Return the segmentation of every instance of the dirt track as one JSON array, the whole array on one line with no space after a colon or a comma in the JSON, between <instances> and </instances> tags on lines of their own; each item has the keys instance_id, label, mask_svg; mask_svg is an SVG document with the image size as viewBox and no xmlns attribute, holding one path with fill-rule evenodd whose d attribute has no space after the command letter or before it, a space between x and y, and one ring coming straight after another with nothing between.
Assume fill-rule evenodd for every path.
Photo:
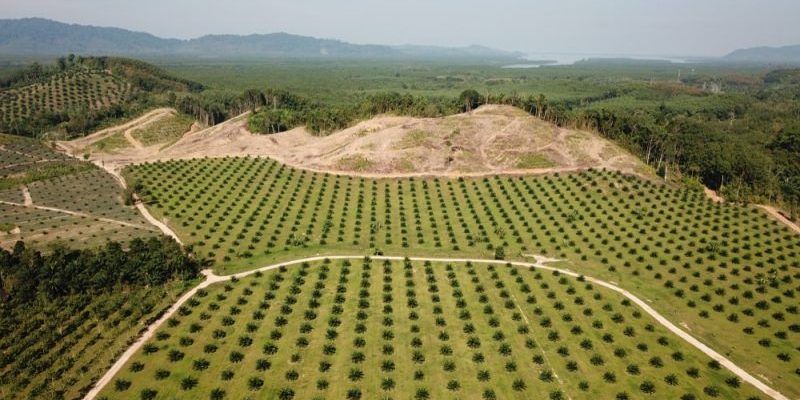
<instances>
[{"instance_id":1,"label":"dirt track","mask_svg":"<svg viewBox=\"0 0 800 400\"><path fill-rule=\"evenodd\" d=\"M174 231L169 228L166 224L158 220L152 216L141 201L136 196L136 207L147 221L161 230L164 234L173 238L178 244L183 245L182 241L180 239Z\"/></svg>"},{"instance_id":2,"label":"dirt track","mask_svg":"<svg viewBox=\"0 0 800 400\"><path fill-rule=\"evenodd\" d=\"M785 225L790 229L800 234L800 225L792 221L784 215L785 214L775 207L767 205L761 204L757 204L756 206L764 210L772 217ZM720 196L717 192L710 189L704 187L704 192L708 198L717 203L724 203L724 198Z\"/></svg>"},{"instance_id":3,"label":"dirt track","mask_svg":"<svg viewBox=\"0 0 800 400\"><path fill-rule=\"evenodd\" d=\"M321 261L327 258L332 260L345 259L361 259L365 256L353 255L349 256L319 256L285 262L227 276L218 276L207 270L202 273L207 277L204 281L183 295L157 320L150 324L145 332L133 343L101 378L83 400L93 400L99 393L114 377L137 351L149 340L153 337L160 326L177 312L180 307L200 290L215 283L227 281L233 278L242 278L258 272L264 272L284 266L289 266L308 262ZM749 383L767 395L776 400L789 400L784 395L773 389L745 371L727 358L707 346L668 320L642 300L624 289L611 283L593 278L584 276L585 280L621 294L633 302L663 326L691 345L718 362L745 382ZM413 261L425 261L451 263L510 264L515 266L528 268L533 267L544 270L555 271L573 277L582 276L570 270L545 265L558 260L535 256L535 263L485 259L449 258L407 257ZM388 256L370 256L376 260L385 260L402 261L406 257Z\"/></svg>"},{"instance_id":4,"label":"dirt track","mask_svg":"<svg viewBox=\"0 0 800 400\"><path fill-rule=\"evenodd\" d=\"M122 131L129 143L133 138L132 146L137 147L133 142L139 143L131 136L129 140L130 132L164 117L175 113L176 111L170 108L157 108L139 117L120 125L107 128L81 138L69 141L57 141L56 145L73 155L77 155L99 141L118 132Z\"/></svg>"},{"instance_id":5,"label":"dirt track","mask_svg":"<svg viewBox=\"0 0 800 400\"><path fill-rule=\"evenodd\" d=\"M790 220L783 215L779 210L774 207L766 205L756 205L760 208L764 210L769 214L776 219L781 222L795 232L800 233L800 226Z\"/></svg>"}]
</instances>

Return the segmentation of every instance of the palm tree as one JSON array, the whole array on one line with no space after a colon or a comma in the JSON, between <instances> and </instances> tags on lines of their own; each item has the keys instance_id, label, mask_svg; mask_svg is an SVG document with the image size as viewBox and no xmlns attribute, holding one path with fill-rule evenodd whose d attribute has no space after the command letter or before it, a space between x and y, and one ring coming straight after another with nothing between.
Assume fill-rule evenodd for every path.
<instances>
[{"instance_id":1,"label":"palm tree","mask_svg":"<svg viewBox=\"0 0 800 400\"><path fill-rule=\"evenodd\" d=\"M647 381L642 382L639 387L642 392L646 394L651 394L655 393L655 385L650 381L645 380Z\"/></svg>"},{"instance_id":2,"label":"palm tree","mask_svg":"<svg viewBox=\"0 0 800 400\"><path fill-rule=\"evenodd\" d=\"M278 393L278 398L281 400L292 400L295 396L295 392L290 388L282 388Z\"/></svg>"},{"instance_id":3,"label":"palm tree","mask_svg":"<svg viewBox=\"0 0 800 400\"><path fill-rule=\"evenodd\" d=\"M214 388L210 393L210 400L221 400L225 398L226 396L226 391L220 388Z\"/></svg>"}]
</instances>

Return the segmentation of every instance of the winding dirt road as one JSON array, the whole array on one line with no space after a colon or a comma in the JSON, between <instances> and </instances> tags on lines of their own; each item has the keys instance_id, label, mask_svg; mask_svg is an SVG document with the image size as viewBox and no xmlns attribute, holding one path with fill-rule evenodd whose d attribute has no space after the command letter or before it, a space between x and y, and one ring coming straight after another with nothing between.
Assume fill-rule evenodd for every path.
<instances>
[{"instance_id":1,"label":"winding dirt road","mask_svg":"<svg viewBox=\"0 0 800 400\"><path fill-rule=\"evenodd\" d=\"M142 346L153 337L155 333L162 324L176 313L180 307L200 290L213 284L230 280L234 278L242 278L260 272L264 272L284 266L288 266L324 260L363 259L364 255L345 255L343 256L319 256L300 259L271 265L248 271L224 276L215 275L211 270L205 270L201 273L207 278L182 296L157 320L148 326L146 330L121 356L86 395L83 400L93 400ZM750 374L725 357L704 344L668 320L652 308L643 300L614 284L584 275L586 281L619 293L633 302L663 326L676 335L705 354L718 362L745 382L749 383L767 395L776 400L789 400L788 398ZM369 256L375 260L384 260L401 261L407 258L412 261L423 261L453 263L507 264L527 268L533 267L545 270L558 272L573 277L583 276L576 272L546 265L557 260L535 255L536 263L487 259L412 257L388 256Z\"/></svg>"},{"instance_id":2,"label":"winding dirt road","mask_svg":"<svg viewBox=\"0 0 800 400\"><path fill-rule=\"evenodd\" d=\"M136 129L138 129L138 127L133 127L135 128L130 128L126 130L125 129L124 135L125 139L136 149L142 149L144 148L143 144L139 141L132 135L132 131ZM154 121L155 119L143 123L142 126Z\"/></svg>"}]
</instances>

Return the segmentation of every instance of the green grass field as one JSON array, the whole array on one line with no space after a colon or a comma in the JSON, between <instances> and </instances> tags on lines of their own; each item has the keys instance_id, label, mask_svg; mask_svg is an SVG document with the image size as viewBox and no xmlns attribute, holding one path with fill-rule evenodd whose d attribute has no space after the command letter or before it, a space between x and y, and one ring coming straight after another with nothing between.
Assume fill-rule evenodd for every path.
<instances>
[{"instance_id":1,"label":"green grass field","mask_svg":"<svg viewBox=\"0 0 800 400\"><path fill-rule=\"evenodd\" d=\"M216 260L216 270L226 273L315 254L384 254L398 255L524 258L524 254L542 254L562 259L562 266L594 277L611 281L651 302L657 310L754 375L765 377L771 385L791 397L800 394L800 376L795 365L800 356L796 343L799 329L796 304L800 238L753 207L712 203L700 192L674 188L613 172L595 171L560 176L377 180L320 174L293 169L267 159L230 158L175 161L139 166L127 171L130 180L139 182L154 214L168 221L178 234L200 255Z\"/></svg>"},{"instance_id":2,"label":"green grass field","mask_svg":"<svg viewBox=\"0 0 800 400\"><path fill-rule=\"evenodd\" d=\"M101 139L94 143L90 147L91 151L96 151L112 153L117 150L131 147L131 145L125 137L124 132L120 131L111 134Z\"/></svg>"},{"instance_id":3,"label":"green grass field","mask_svg":"<svg viewBox=\"0 0 800 400\"><path fill-rule=\"evenodd\" d=\"M699 352L673 337L621 297L568 277L509 266L455 265L364 260L312 263L251 276L232 283L216 285L198 294L136 355L103 394L109 399L170 398L370 399L377 398L443 399L448 398L519 399L542 398L641 398L644 394L661 398L700 398L704 397L747 398L755 395L754 389L740 383Z\"/></svg>"},{"instance_id":4,"label":"green grass field","mask_svg":"<svg viewBox=\"0 0 800 400\"><path fill-rule=\"evenodd\" d=\"M152 123L148 124L141 128L133 131L132 135L144 145L147 146L157 144L164 144L165 146L173 143L179 139L183 134L190 130L193 123L192 117L181 114L160 119Z\"/></svg>"}]
</instances>

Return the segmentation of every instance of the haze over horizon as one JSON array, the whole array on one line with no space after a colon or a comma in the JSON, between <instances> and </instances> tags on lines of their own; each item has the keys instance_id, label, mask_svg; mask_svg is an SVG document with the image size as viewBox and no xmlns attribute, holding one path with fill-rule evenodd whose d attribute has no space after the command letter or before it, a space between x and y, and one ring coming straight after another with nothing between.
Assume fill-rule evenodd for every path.
<instances>
[{"instance_id":1,"label":"haze over horizon","mask_svg":"<svg viewBox=\"0 0 800 400\"><path fill-rule=\"evenodd\" d=\"M568 0L556 2L501 0L490 5L476 0L445 0L434 2L419 0L356 0L334 3L321 0L278 1L234 0L222 5L210 0L178 0L169 2L150 0L119 0L112 6L102 0L1 0L0 18L42 17L68 23L116 27L150 33L160 37L186 39L211 34L241 34L284 32L363 44L464 46L474 44L529 53L619 54L626 55L720 56L739 48L800 44L800 26L795 21L800 12L800 2L789 0L705 0L700 3L689 0L674 0L667 4L634 0L615 1L613 5L591 0Z\"/></svg>"}]
</instances>

